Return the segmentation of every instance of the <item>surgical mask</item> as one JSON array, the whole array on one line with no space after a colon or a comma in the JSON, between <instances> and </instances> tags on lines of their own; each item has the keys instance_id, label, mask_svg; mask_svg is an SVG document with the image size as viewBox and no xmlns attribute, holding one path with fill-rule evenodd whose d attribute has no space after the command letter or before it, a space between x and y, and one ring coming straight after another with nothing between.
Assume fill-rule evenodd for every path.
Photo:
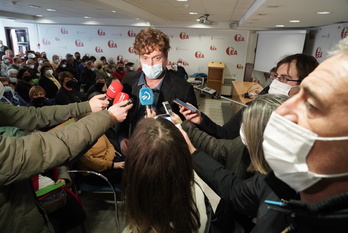
<instances>
[{"instance_id":1,"label":"surgical mask","mask_svg":"<svg viewBox=\"0 0 348 233\"><path fill-rule=\"evenodd\" d=\"M54 60L53 62L56 64L60 63L59 62L59 60Z\"/></svg>"},{"instance_id":2,"label":"surgical mask","mask_svg":"<svg viewBox=\"0 0 348 233\"><path fill-rule=\"evenodd\" d=\"M11 63L10 62L10 60L8 59L4 59L4 63L7 64Z\"/></svg>"},{"instance_id":3,"label":"surgical mask","mask_svg":"<svg viewBox=\"0 0 348 233\"><path fill-rule=\"evenodd\" d=\"M182 63L177 63L178 66L182 66Z\"/></svg>"},{"instance_id":4,"label":"surgical mask","mask_svg":"<svg viewBox=\"0 0 348 233\"><path fill-rule=\"evenodd\" d=\"M0 84L0 100L3 96L5 91L5 89L3 85L1 81Z\"/></svg>"},{"instance_id":5,"label":"surgical mask","mask_svg":"<svg viewBox=\"0 0 348 233\"><path fill-rule=\"evenodd\" d=\"M12 91L12 88L9 86L4 86L4 92L8 92Z\"/></svg>"},{"instance_id":6,"label":"surgical mask","mask_svg":"<svg viewBox=\"0 0 348 233\"><path fill-rule=\"evenodd\" d=\"M247 146L245 133L244 130L244 124L242 123L240 128L240 132L239 132L242 143L246 146Z\"/></svg>"},{"instance_id":7,"label":"surgical mask","mask_svg":"<svg viewBox=\"0 0 348 233\"><path fill-rule=\"evenodd\" d=\"M124 71L124 67L119 67L117 69L119 72L123 72Z\"/></svg>"},{"instance_id":8,"label":"surgical mask","mask_svg":"<svg viewBox=\"0 0 348 233\"><path fill-rule=\"evenodd\" d=\"M290 93L291 88L295 87L290 85L283 83L275 79L275 81L274 79L270 85L270 88L268 92L270 94L281 94L289 96L289 91Z\"/></svg>"},{"instance_id":9,"label":"surgical mask","mask_svg":"<svg viewBox=\"0 0 348 233\"><path fill-rule=\"evenodd\" d=\"M60 65L63 67L61 68L66 68L68 66L65 64Z\"/></svg>"},{"instance_id":10,"label":"surgical mask","mask_svg":"<svg viewBox=\"0 0 348 233\"><path fill-rule=\"evenodd\" d=\"M35 55L31 54L28 54L28 58L31 59L35 58Z\"/></svg>"},{"instance_id":11,"label":"surgical mask","mask_svg":"<svg viewBox=\"0 0 348 233\"><path fill-rule=\"evenodd\" d=\"M53 70L46 70L45 73L46 76L52 76L53 72Z\"/></svg>"},{"instance_id":12,"label":"surgical mask","mask_svg":"<svg viewBox=\"0 0 348 233\"><path fill-rule=\"evenodd\" d=\"M36 66L32 65L27 66L31 69L35 69L33 68Z\"/></svg>"},{"instance_id":13,"label":"surgical mask","mask_svg":"<svg viewBox=\"0 0 348 233\"><path fill-rule=\"evenodd\" d=\"M43 64L43 60L39 60L38 62L39 64Z\"/></svg>"},{"instance_id":14,"label":"surgical mask","mask_svg":"<svg viewBox=\"0 0 348 233\"><path fill-rule=\"evenodd\" d=\"M162 73L163 72L162 63L156 64L152 66L147 65L142 63L142 70L149 79L155 79L159 77Z\"/></svg>"},{"instance_id":15,"label":"surgical mask","mask_svg":"<svg viewBox=\"0 0 348 233\"><path fill-rule=\"evenodd\" d=\"M179 67L177 65L173 65L172 67L173 69L177 69Z\"/></svg>"},{"instance_id":16,"label":"surgical mask","mask_svg":"<svg viewBox=\"0 0 348 233\"><path fill-rule=\"evenodd\" d=\"M95 71L95 68L91 68L91 71Z\"/></svg>"},{"instance_id":17,"label":"surgical mask","mask_svg":"<svg viewBox=\"0 0 348 233\"><path fill-rule=\"evenodd\" d=\"M13 83L17 83L17 79L18 78L10 77L9 78L12 84Z\"/></svg>"},{"instance_id":18,"label":"surgical mask","mask_svg":"<svg viewBox=\"0 0 348 233\"><path fill-rule=\"evenodd\" d=\"M348 172L336 174L318 174L309 170L306 161L308 154L311 150L315 141L335 141L348 140L348 137L320 137L316 134L290 121L276 113L273 112L264 131L264 136L263 147L265 158L268 163L273 170L275 175L281 180L287 184L296 191L300 192L312 186L323 178L332 178L348 176Z\"/></svg>"},{"instance_id":19,"label":"surgical mask","mask_svg":"<svg viewBox=\"0 0 348 233\"><path fill-rule=\"evenodd\" d=\"M134 71L134 67L129 67L129 69L128 67L129 71Z\"/></svg>"}]
</instances>

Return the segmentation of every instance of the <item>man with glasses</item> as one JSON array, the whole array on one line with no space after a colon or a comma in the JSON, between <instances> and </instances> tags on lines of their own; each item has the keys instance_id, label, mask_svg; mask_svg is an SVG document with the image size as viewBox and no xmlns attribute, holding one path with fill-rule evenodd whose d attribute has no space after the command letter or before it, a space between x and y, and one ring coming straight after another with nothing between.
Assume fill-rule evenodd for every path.
<instances>
[{"instance_id":1,"label":"man with glasses","mask_svg":"<svg viewBox=\"0 0 348 233\"><path fill-rule=\"evenodd\" d=\"M117 133L118 138L118 142L120 142L121 151L125 153L127 146L127 141L137 121L145 116L145 106L142 106L139 101L139 90L144 87L147 87L152 89L154 93L154 102L151 108L157 115L166 113L166 112L161 102L167 101L169 102L173 111L182 117L179 111L179 107L171 100L178 98L185 102L188 102L197 107L197 101L195 96L193 87L185 80L173 73L168 71L166 67L168 58L168 51L170 50L169 37L159 30L152 28L148 28L140 31L135 38L134 47L134 51L139 57L142 69L141 71L133 72L128 73L123 79L122 83L124 87L123 91L130 95L134 100L134 106L132 109L125 122L120 125L120 128ZM110 139L111 135L107 134L110 140L115 145L114 141Z\"/></svg>"}]
</instances>

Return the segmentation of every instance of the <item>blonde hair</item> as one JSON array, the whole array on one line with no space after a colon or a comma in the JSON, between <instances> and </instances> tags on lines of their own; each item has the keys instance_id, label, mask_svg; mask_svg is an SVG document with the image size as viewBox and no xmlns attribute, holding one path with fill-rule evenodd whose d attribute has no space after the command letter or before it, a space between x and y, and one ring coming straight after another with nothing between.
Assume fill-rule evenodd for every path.
<instances>
[{"instance_id":1,"label":"blonde hair","mask_svg":"<svg viewBox=\"0 0 348 233\"><path fill-rule=\"evenodd\" d=\"M44 89L40 86L34 86L32 87L31 87L29 91L29 95L30 99L34 99L33 98L34 95L40 93L38 92L42 92L46 97L46 93Z\"/></svg>"}]
</instances>

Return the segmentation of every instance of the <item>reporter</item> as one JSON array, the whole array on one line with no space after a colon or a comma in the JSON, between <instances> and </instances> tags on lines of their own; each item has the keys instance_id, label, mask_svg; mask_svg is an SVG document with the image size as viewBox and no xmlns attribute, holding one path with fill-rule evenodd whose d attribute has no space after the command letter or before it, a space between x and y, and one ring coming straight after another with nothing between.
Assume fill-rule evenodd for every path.
<instances>
[{"instance_id":1,"label":"reporter","mask_svg":"<svg viewBox=\"0 0 348 233\"><path fill-rule=\"evenodd\" d=\"M60 123L66 120L70 117L74 117L92 111L94 113L78 122L69 125L64 128L58 129L48 132L40 132L19 138L13 137L3 137L0 132L0 214L0 229L4 232L54 232L43 209L36 204L35 199L35 195L30 184L29 178L55 166L59 166L73 159L85 151L110 127L115 123L123 121L126 117L128 111L132 106L121 107L126 101L117 104L111 107L108 111L104 110L108 104L108 101L103 99L106 95L97 95L88 102L76 103L63 106L46 106L41 108L29 107L16 107L6 104L0 103L0 114L2 118L0 122L0 126L15 126L22 129L30 130Z\"/></svg>"}]
</instances>

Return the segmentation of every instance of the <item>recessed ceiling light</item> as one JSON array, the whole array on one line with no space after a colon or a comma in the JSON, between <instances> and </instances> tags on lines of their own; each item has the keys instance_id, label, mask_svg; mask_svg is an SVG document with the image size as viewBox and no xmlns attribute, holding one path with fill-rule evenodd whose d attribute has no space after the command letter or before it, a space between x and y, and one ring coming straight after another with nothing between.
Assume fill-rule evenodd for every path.
<instances>
[{"instance_id":1,"label":"recessed ceiling light","mask_svg":"<svg viewBox=\"0 0 348 233\"><path fill-rule=\"evenodd\" d=\"M185 2L189 0L187 0L175 0L179 2Z\"/></svg>"},{"instance_id":2,"label":"recessed ceiling light","mask_svg":"<svg viewBox=\"0 0 348 233\"><path fill-rule=\"evenodd\" d=\"M317 12L316 13L316 14L320 15L324 15L332 13L328 11L319 11Z\"/></svg>"},{"instance_id":3,"label":"recessed ceiling light","mask_svg":"<svg viewBox=\"0 0 348 233\"><path fill-rule=\"evenodd\" d=\"M36 15L36 17L43 17L43 15Z\"/></svg>"},{"instance_id":4,"label":"recessed ceiling light","mask_svg":"<svg viewBox=\"0 0 348 233\"><path fill-rule=\"evenodd\" d=\"M28 5L29 7L34 8L41 8L41 6L33 5Z\"/></svg>"},{"instance_id":5,"label":"recessed ceiling light","mask_svg":"<svg viewBox=\"0 0 348 233\"><path fill-rule=\"evenodd\" d=\"M116 11L114 10L111 12L116 13Z\"/></svg>"},{"instance_id":6,"label":"recessed ceiling light","mask_svg":"<svg viewBox=\"0 0 348 233\"><path fill-rule=\"evenodd\" d=\"M86 19L88 19L92 17L86 16L83 17Z\"/></svg>"},{"instance_id":7,"label":"recessed ceiling light","mask_svg":"<svg viewBox=\"0 0 348 233\"><path fill-rule=\"evenodd\" d=\"M276 27L284 27L284 25L276 25Z\"/></svg>"},{"instance_id":8,"label":"recessed ceiling light","mask_svg":"<svg viewBox=\"0 0 348 233\"><path fill-rule=\"evenodd\" d=\"M289 20L289 22L294 23L299 23L301 21L299 20Z\"/></svg>"},{"instance_id":9,"label":"recessed ceiling light","mask_svg":"<svg viewBox=\"0 0 348 233\"><path fill-rule=\"evenodd\" d=\"M189 12L190 15L197 15L199 13L195 12Z\"/></svg>"},{"instance_id":10,"label":"recessed ceiling light","mask_svg":"<svg viewBox=\"0 0 348 233\"><path fill-rule=\"evenodd\" d=\"M57 10L53 9L49 9L51 8L47 9L47 11L50 11L53 12Z\"/></svg>"}]
</instances>

